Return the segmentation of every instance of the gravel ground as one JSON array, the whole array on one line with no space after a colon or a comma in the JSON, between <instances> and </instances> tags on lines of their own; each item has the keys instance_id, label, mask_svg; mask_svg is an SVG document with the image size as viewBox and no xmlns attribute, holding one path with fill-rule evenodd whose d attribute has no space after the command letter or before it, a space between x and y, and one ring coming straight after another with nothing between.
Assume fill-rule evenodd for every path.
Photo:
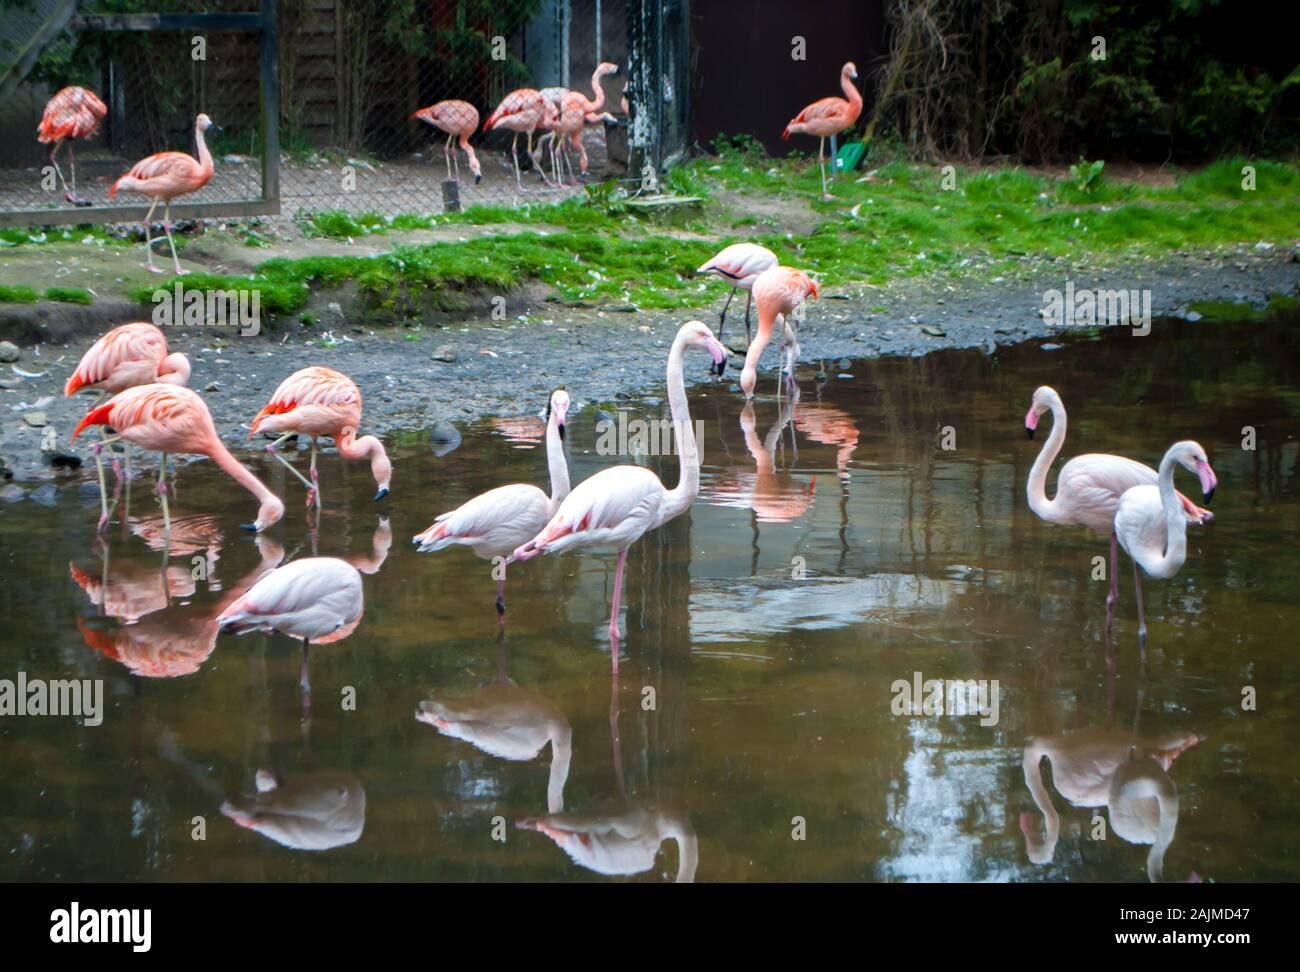
<instances>
[{"instance_id":1,"label":"gravel ground","mask_svg":"<svg viewBox=\"0 0 1300 972\"><path fill-rule=\"evenodd\" d=\"M690 313L580 309L544 301L538 292L515 296L508 321L452 317L417 331L364 328L345 321L341 311L309 328L286 322L277 332L242 338L227 328L172 329L168 336L173 349L189 353L194 367L190 385L205 396L221 434L238 454L246 454L246 425L284 376L309 364L325 364L350 374L365 394L364 433L429 428L441 422L462 425L481 416L536 414L555 385L566 384L580 405L644 396L662 397L665 353L678 325L694 316L715 325L725 291L720 285L708 293L716 299ZM1063 333L1041 321L1044 290L1064 287L1068 275L1077 288L1150 288L1154 316L1177 316L1192 301L1227 300L1261 305L1271 294L1300 295L1300 262L1293 251L1245 246L1213 254L1183 254L1155 262L1112 267L1032 261L1018 279L992 278L977 284L925 277L850 293L825 292L800 326L802 380L810 380L820 361L834 374L841 358L921 355L938 349L978 347L993 355L999 346ZM78 475L51 463L52 454L69 454L84 459L82 475L93 474L89 440L67 441L92 398L63 399L61 386L87 347L110 325L129 319L120 304L81 308L63 323L67 345L17 340L17 362L0 346L0 461L18 482L35 483ZM744 347L743 302L735 301L724 336L735 351ZM759 393L772 392L777 355L774 346L765 353ZM688 364L688 380L711 381L703 360ZM735 356L724 380L734 385L741 361ZM50 430L54 432L54 453L40 449ZM320 345L327 330L339 341L334 347Z\"/></svg>"}]
</instances>

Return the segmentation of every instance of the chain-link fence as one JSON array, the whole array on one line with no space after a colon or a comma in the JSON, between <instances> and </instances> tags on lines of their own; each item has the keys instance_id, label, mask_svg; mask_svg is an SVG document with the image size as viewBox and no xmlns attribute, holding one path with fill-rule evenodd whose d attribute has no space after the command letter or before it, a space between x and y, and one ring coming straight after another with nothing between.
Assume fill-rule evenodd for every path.
<instances>
[{"instance_id":1,"label":"chain-link fence","mask_svg":"<svg viewBox=\"0 0 1300 972\"><path fill-rule=\"evenodd\" d=\"M688 140L689 32L686 0L158 0L149 14L112 14L125 0L84 4L24 75L0 111L0 223L123 221L142 217L149 196L110 193L115 181L139 159L163 150L211 151L213 174L201 188L177 197L173 215L322 214L421 215L476 205L511 206L564 199L591 181L629 177L641 184L647 164L656 173ZM102 101L103 118L61 138L38 142L37 131L49 101L70 85L83 86ZM221 128L198 134L194 120L201 111Z\"/></svg>"}]
</instances>

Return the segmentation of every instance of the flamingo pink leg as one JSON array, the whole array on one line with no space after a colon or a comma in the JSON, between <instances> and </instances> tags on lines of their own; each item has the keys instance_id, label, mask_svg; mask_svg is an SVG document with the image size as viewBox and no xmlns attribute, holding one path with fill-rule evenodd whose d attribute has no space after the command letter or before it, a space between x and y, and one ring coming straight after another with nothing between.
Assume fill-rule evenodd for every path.
<instances>
[{"instance_id":1,"label":"flamingo pink leg","mask_svg":"<svg viewBox=\"0 0 1300 972\"><path fill-rule=\"evenodd\" d=\"M611 615L608 629L611 638L616 642L619 637L619 615L625 563L627 551L624 549L619 552L618 557L611 609ZM616 672L618 664L616 648L612 654L612 663Z\"/></svg>"},{"instance_id":2,"label":"flamingo pink leg","mask_svg":"<svg viewBox=\"0 0 1300 972\"><path fill-rule=\"evenodd\" d=\"M497 583L495 604L498 615L503 619L505 612L505 606L504 595L506 579L505 567L503 564L502 571L502 575Z\"/></svg>"},{"instance_id":3,"label":"flamingo pink leg","mask_svg":"<svg viewBox=\"0 0 1300 972\"><path fill-rule=\"evenodd\" d=\"M1140 570L1136 559L1133 563L1135 590L1139 623L1138 633L1141 658L1144 663L1146 659L1147 629L1145 621L1142 591L1140 581Z\"/></svg>"},{"instance_id":4,"label":"flamingo pink leg","mask_svg":"<svg viewBox=\"0 0 1300 972\"><path fill-rule=\"evenodd\" d=\"M1117 535L1112 531L1111 538L1111 546L1110 569L1111 587L1107 599L1107 612L1106 631L1112 630L1118 597L1118 542Z\"/></svg>"},{"instance_id":5,"label":"flamingo pink leg","mask_svg":"<svg viewBox=\"0 0 1300 972\"><path fill-rule=\"evenodd\" d=\"M164 518L164 533L166 538L170 538L171 527L169 509L167 496L166 471L167 454L163 452L157 486Z\"/></svg>"}]
</instances>

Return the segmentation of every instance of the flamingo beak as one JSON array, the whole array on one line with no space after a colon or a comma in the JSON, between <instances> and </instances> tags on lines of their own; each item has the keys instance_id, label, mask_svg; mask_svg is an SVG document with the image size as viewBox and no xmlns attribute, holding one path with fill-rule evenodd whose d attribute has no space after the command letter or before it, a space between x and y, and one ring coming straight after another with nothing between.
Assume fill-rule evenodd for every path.
<instances>
[{"instance_id":1,"label":"flamingo beak","mask_svg":"<svg viewBox=\"0 0 1300 972\"><path fill-rule=\"evenodd\" d=\"M374 497L374 501L377 502L385 498L389 494L390 490L386 487L381 487L379 489Z\"/></svg>"},{"instance_id":2,"label":"flamingo beak","mask_svg":"<svg viewBox=\"0 0 1300 972\"><path fill-rule=\"evenodd\" d=\"M1217 478L1209 463L1198 459L1196 463L1196 470L1202 487L1204 500L1207 504L1211 501L1217 485Z\"/></svg>"},{"instance_id":3,"label":"flamingo beak","mask_svg":"<svg viewBox=\"0 0 1300 972\"><path fill-rule=\"evenodd\" d=\"M718 376L722 376L725 371L729 353L725 346L712 335L707 340L707 347L712 357L714 367Z\"/></svg>"},{"instance_id":4,"label":"flamingo beak","mask_svg":"<svg viewBox=\"0 0 1300 972\"><path fill-rule=\"evenodd\" d=\"M1033 440L1038 422L1038 414L1032 406L1026 414L1024 424L1027 437L1029 440Z\"/></svg>"},{"instance_id":5,"label":"flamingo beak","mask_svg":"<svg viewBox=\"0 0 1300 972\"><path fill-rule=\"evenodd\" d=\"M246 523L244 524L240 524L240 528L246 531L257 533L257 523Z\"/></svg>"}]
</instances>

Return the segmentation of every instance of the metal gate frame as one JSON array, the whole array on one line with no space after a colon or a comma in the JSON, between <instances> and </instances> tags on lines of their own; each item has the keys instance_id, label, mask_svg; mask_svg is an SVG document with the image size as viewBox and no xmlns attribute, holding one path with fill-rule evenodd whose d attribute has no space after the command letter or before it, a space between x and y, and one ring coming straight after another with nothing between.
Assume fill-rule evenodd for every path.
<instances>
[{"instance_id":1,"label":"metal gate frame","mask_svg":"<svg viewBox=\"0 0 1300 972\"><path fill-rule=\"evenodd\" d=\"M177 14L90 14L74 17L70 26L78 30L121 31L151 31L251 32L259 34L261 97L261 126L263 139L261 199L236 202L180 203L171 206L173 218L243 217L280 214L279 84L278 0L260 0L260 11L255 13ZM74 209L0 212L0 226L36 226L92 223L141 222L148 215L149 207L143 204L123 206L94 206Z\"/></svg>"}]
</instances>

